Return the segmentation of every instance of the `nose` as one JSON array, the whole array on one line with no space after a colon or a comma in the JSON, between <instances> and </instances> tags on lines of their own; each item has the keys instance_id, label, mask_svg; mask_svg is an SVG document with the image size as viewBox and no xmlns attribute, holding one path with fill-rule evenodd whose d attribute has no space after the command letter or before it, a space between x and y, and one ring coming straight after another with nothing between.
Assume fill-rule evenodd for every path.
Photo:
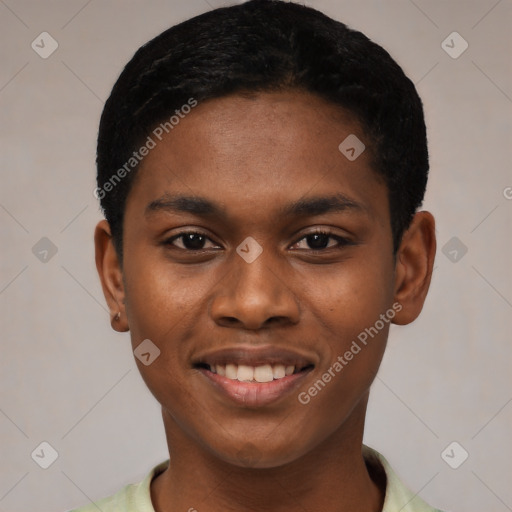
<instances>
[{"instance_id":1,"label":"nose","mask_svg":"<svg viewBox=\"0 0 512 512\"><path fill-rule=\"evenodd\" d=\"M233 261L225 262L232 267L218 284L210 308L210 313L213 319L218 325L253 330L274 326L281 326L298 323L300 310L299 301L292 289L292 282L286 281L287 273L280 269L268 251L264 251L254 262L248 263L234 253Z\"/></svg>"}]
</instances>

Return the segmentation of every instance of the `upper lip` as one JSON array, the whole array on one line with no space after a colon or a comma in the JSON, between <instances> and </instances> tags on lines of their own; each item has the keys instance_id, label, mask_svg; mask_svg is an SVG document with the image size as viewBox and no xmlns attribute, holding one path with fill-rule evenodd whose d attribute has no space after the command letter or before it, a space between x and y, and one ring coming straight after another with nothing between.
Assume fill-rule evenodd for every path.
<instances>
[{"instance_id":1,"label":"upper lip","mask_svg":"<svg viewBox=\"0 0 512 512\"><path fill-rule=\"evenodd\" d=\"M310 356L302 354L300 352L281 347L269 346L258 347L250 346L238 346L225 348L203 353L194 358L193 362L193 366L205 364L210 366L232 364L254 366L282 364L286 366L293 365L298 369L302 369L308 366L314 366L315 360Z\"/></svg>"}]
</instances>

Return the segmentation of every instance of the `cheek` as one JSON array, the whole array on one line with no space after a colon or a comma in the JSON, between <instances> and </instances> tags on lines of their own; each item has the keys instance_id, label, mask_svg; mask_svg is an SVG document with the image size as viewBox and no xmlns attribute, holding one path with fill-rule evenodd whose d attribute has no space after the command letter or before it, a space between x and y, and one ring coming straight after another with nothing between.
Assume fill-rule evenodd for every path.
<instances>
[{"instance_id":1,"label":"cheek","mask_svg":"<svg viewBox=\"0 0 512 512\"><path fill-rule=\"evenodd\" d=\"M179 343L179 333L183 326L182 302L186 299L181 296L165 274L158 271L158 267L150 265L140 265L140 271L131 273L126 269L125 289L126 293L126 310L130 331L131 343L137 365L143 379L151 392L160 403L165 403L165 393L178 390L183 380L185 371L186 347ZM150 357L137 358L137 353L149 353ZM148 348L143 351L139 347L147 346L142 344L147 344Z\"/></svg>"},{"instance_id":2,"label":"cheek","mask_svg":"<svg viewBox=\"0 0 512 512\"><path fill-rule=\"evenodd\" d=\"M309 310L317 317L317 321L327 328L341 345L338 349L342 349L348 340L355 337L366 328L372 326L391 305L393 297L393 273L391 263L368 257L366 261L354 257L337 266L327 266L323 269L316 270L314 274L302 280L305 292L301 295L305 303L305 310Z\"/></svg>"},{"instance_id":3,"label":"cheek","mask_svg":"<svg viewBox=\"0 0 512 512\"><path fill-rule=\"evenodd\" d=\"M377 308L378 314L370 321L363 320L369 315L359 316L351 316L349 310L340 315L336 336L330 339L330 355L317 370L315 378L305 387L299 390L297 400L308 413L308 421L302 430L303 436L315 439L328 437L342 425L346 425L347 420L356 408L361 408L359 417L364 417L365 405L362 401L366 395L379 369L385 349L389 327L389 323L379 320L381 310ZM383 323L382 329L376 329L374 324L378 321Z\"/></svg>"},{"instance_id":4,"label":"cheek","mask_svg":"<svg viewBox=\"0 0 512 512\"><path fill-rule=\"evenodd\" d=\"M327 347L317 375L316 386L301 390L305 393L302 402L311 402L314 407L329 409L333 403L346 404L338 410L339 417L333 416L333 424L341 419L369 387L377 372L384 353L390 323L395 313L392 307L393 293L393 274L390 262L382 261L382 253L381 260L370 258L364 261L355 258L348 260L335 271L326 269L324 275L316 275L315 280L305 281L308 292L308 302L305 308L313 315L312 324L318 326L315 330L321 338L318 343Z\"/></svg>"},{"instance_id":5,"label":"cheek","mask_svg":"<svg viewBox=\"0 0 512 512\"><path fill-rule=\"evenodd\" d=\"M148 388L158 402L167 407L172 404L172 409L177 412L181 410L181 414L195 406L194 390L188 381L185 383L187 369L183 367L181 363L177 358L173 350L169 350L169 348L160 344L160 354L148 367L137 360L137 364L139 371Z\"/></svg>"},{"instance_id":6,"label":"cheek","mask_svg":"<svg viewBox=\"0 0 512 512\"><path fill-rule=\"evenodd\" d=\"M195 310L191 296L191 287L183 287L176 284L176 279L156 265L140 265L141 271L131 275L126 281L126 301L132 348L136 352L139 345L147 340L151 341L149 352L154 352L156 357L147 365L136 357L136 362L140 373L149 390L160 404L173 404L174 409L184 411L189 410L194 404L194 390L190 388L190 384L184 385L190 371L188 364L189 347L187 341Z\"/></svg>"},{"instance_id":7,"label":"cheek","mask_svg":"<svg viewBox=\"0 0 512 512\"><path fill-rule=\"evenodd\" d=\"M188 284L173 271L171 266L161 260L146 258L143 263L137 264L137 258L133 257L126 262L125 273L126 308L131 334L134 341L146 338L164 339L171 334L174 329L179 328L189 314L193 314L198 298L196 289Z\"/></svg>"}]
</instances>

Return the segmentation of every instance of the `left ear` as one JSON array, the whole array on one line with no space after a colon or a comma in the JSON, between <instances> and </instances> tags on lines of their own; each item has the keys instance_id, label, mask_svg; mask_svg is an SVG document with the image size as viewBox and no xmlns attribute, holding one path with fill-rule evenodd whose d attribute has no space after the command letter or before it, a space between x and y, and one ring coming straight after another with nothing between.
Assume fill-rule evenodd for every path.
<instances>
[{"instance_id":1,"label":"left ear","mask_svg":"<svg viewBox=\"0 0 512 512\"><path fill-rule=\"evenodd\" d=\"M395 279L395 291L394 300L402 305L402 309L396 313L392 323L400 325L405 325L410 323L418 317L422 309L430 285L436 251L435 220L431 213L427 211L422 211L415 214L409 228L405 231L396 256Z\"/></svg>"}]
</instances>

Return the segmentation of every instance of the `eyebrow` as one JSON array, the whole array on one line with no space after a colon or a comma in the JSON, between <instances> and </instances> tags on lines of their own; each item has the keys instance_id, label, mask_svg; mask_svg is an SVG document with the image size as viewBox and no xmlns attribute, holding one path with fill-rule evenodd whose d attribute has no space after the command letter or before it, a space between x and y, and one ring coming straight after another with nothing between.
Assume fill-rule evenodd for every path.
<instances>
[{"instance_id":1,"label":"eyebrow","mask_svg":"<svg viewBox=\"0 0 512 512\"><path fill-rule=\"evenodd\" d=\"M366 206L349 198L343 194L339 193L331 196L318 196L306 198L302 198L296 201L283 206L278 210L278 215L285 217L315 216L333 212L352 211L369 215L370 211ZM145 209L145 217L153 213L153 212L164 211L179 213L183 212L205 217L214 217L227 218L227 213L225 209L217 203L203 197L195 196L173 195L165 193L162 197L150 202Z\"/></svg>"}]
</instances>

